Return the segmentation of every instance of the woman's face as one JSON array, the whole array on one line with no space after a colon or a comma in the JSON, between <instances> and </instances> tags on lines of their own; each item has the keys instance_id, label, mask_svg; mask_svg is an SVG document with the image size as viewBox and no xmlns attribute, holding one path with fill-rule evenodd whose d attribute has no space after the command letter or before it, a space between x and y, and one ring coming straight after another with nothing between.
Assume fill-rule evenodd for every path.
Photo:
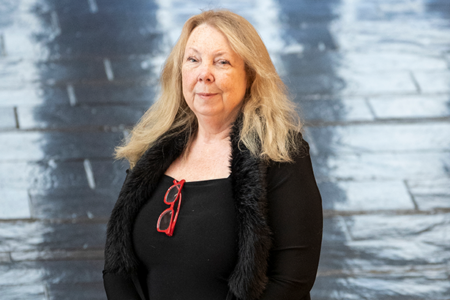
<instances>
[{"instance_id":1,"label":"woman's face","mask_svg":"<svg viewBox=\"0 0 450 300\"><path fill-rule=\"evenodd\" d=\"M185 50L184 59L182 67L182 78L183 94L186 101L191 110L196 114L197 118L202 117L213 117L220 121L226 122L236 117L238 111L242 104L246 89L247 84L244 60L236 53L231 48L226 37L220 31L206 24L202 24L194 29L189 38Z\"/></svg>"}]
</instances>

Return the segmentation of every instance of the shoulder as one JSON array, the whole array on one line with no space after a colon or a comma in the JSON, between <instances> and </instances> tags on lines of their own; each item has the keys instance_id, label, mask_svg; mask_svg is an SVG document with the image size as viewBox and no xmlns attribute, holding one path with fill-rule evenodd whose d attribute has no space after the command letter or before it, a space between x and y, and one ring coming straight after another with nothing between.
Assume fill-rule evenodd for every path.
<instances>
[{"instance_id":1,"label":"shoulder","mask_svg":"<svg viewBox=\"0 0 450 300\"><path fill-rule=\"evenodd\" d=\"M288 162L284 162L268 161L268 168L269 172L280 168L291 168L305 160L309 160L309 155L310 149L309 144L304 138L302 132L296 132L294 138L295 144L295 148L290 154L292 161Z\"/></svg>"},{"instance_id":2,"label":"shoulder","mask_svg":"<svg viewBox=\"0 0 450 300\"><path fill-rule=\"evenodd\" d=\"M291 182L297 180L303 176L310 174L311 176L312 170L310 152L309 150L310 148L308 143L300 132L297 132L295 137L296 145L296 150L291 154L292 162L280 162L270 161L268 165L267 174L267 184L269 189L273 188L281 183L288 181Z\"/></svg>"},{"instance_id":3,"label":"shoulder","mask_svg":"<svg viewBox=\"0 0 450 300\"><path fill-rule=\"evenodd\" d=\"M298 151L294 153L293 154L293 160L298 159L302 157L309 156L309 145L307 141L304 138L303 134L300 132L296 132L295 135L295 139Z\"/></svg>"}]
</instances>

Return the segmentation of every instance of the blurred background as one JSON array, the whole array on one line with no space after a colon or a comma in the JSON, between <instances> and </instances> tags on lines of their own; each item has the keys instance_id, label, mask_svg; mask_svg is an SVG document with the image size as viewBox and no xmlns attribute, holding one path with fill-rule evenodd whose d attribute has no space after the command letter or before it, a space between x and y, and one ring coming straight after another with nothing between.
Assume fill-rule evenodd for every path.
<instances>
[{"instance_id":1,"label":"blurred background","mask_svg":"<svg viewBox=\"0 0 450 300\"><path fill-rule=\"evenodd\" d=\"M107 221L125 177L126 164L112 160L112 152L155 99L161 66L188 18L202 9L227 8L247 18L258 30L306 123L305 139L310 143L314 170L324 201L324 241L319 273L312 293L313 299L450 299L450 0L243 0L238 1L144 0L0 0L0 298L4 300L19 299L106 299L102 285L103 251Z\"/></svg>"}]
</instances>

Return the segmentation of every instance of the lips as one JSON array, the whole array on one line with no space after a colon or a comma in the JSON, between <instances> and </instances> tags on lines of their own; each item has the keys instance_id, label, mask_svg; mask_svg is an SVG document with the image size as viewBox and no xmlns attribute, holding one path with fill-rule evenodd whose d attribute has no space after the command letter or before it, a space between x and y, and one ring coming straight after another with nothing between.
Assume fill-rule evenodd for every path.
<instances>
[{"instance_id":1,"label":"lips","mask_svg":"<svg viewBox=\"0 0 450 300\"><path fill-rule=\"evenodd\" d=\"M210 96L218 94L216 93L197 93L197 95L204 96Z\"/></svg>"},{"instance_id":2,"label":"lips","mask_svg":"<svg viewBox=\"0 0 450 300\"><path fill-rule=\"evenodd\" d=\"M205 99L209 99L218 94L216 93L197 93L197 95L201 98L207 100Z\"/></svg>"}]
</instances>

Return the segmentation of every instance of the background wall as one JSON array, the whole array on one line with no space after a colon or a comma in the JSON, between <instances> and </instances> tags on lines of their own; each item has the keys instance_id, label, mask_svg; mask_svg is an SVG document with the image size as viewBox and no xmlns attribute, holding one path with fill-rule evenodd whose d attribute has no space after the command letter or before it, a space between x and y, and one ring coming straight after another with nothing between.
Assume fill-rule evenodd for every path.
<instances>
[{"instance_id":1,"label":"background wall","mask_svg":"<svg viewBox=\"0 0 450 300\"><path fill-rule=\"evenodd\" d=\"M314 299L449 299L450 283L450 2L446 0L286 0L197 1L149 0L1 0L0 8L0 299L105 299L102 285L103 251L106 223L125 176L126 164L112 161L113 148L128 134L128 130L153 102L158 91L157 82L162 63L179 35L182 25L190 16L208 8L226 8L245 16L259 31L306 124L305 138L310 144L315 174L322 194L325 213L323 251L318 277L312 293Z\"/></svg>"}]
</instances>

